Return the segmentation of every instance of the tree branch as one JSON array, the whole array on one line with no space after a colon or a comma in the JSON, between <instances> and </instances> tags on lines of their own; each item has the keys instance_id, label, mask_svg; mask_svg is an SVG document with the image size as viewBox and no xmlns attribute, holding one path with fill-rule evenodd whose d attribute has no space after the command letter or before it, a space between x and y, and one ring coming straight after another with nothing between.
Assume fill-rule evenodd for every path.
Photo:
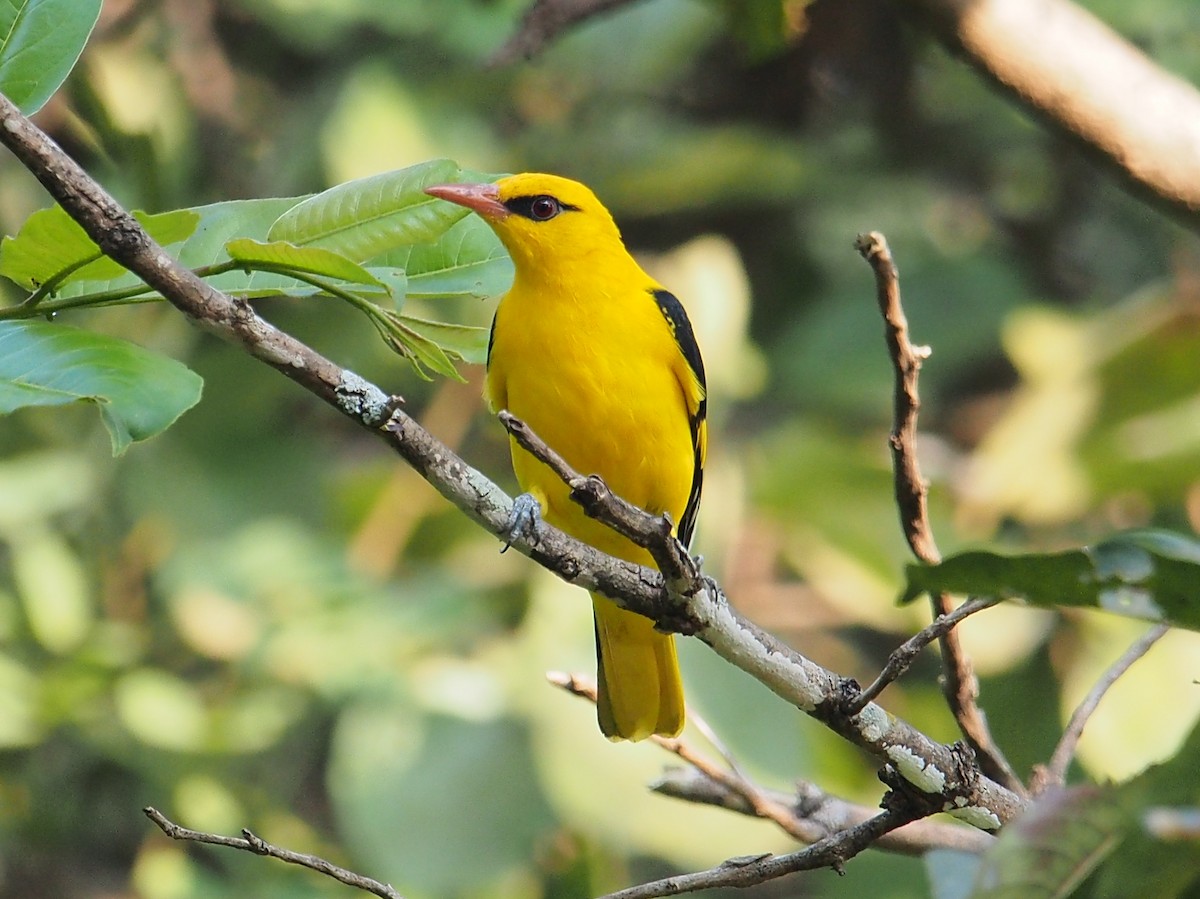
<instances>
[{"instance_id":1,"label":"tree branch","mask_svg":"<svg viewBox=\"0 0 1200 899\"><path fill-rule=\"evenodd\" d=\"M921 363L931 354L928 346L915 347L909 340L907 320L901 303L898 272L883 234L873 232L858 236L855 247L875 272L878 304L886 325L886 338L895 373L894 422L889 441L893 458L895 494L904 534L916 558L927 565L942 560L928 518L927 487L920 470L916 449L917 421L920 406L918 380ZM956 631L950 627L938 635L943 661L943 692L964 737L977 754L983 771L1013 790L1023 792L1023 785L994 741L978 703L978 681ZM952 600L947 594L930 594L935 620L952 614Z\"/></svg>"},{"instance_id":2,"label":"tree branch","mask_svg":"<svg viewBox=\"0 0 1200 899\"><path fill-rule=\"evenodd\" d=\"M939 616L929 625L907 640L891 653L887 662L875 680L847 705L850 712L857 712L874 699L888 686L905 673L919 654L929 643L941 638L955 627L961 620L998 603L998 599L989 597L970 599L948 614Z\"/></svg>"},{"instance_id":3,"label":"tree branch","mask_svg":"<svg viewBox=\"0 0 1200 899\"><path fill-rule=\"evenodd\" d=\"M749 673L782 698L897 769L906 780L924 792L940 793L948 799L959 791L992 793L1003 804L1022 802L1012 791L979 774L970 748L937 744L871 702L854 714L846 709L858 691L848 682L791 649L743 617L731 606L717 583L705 575L674 536L668 516L653 516L612 494L597 475L583 477L524 423L505 412L501 419L525 451L548 466L571 488L571 495L589 515L650 552L665 568L667 575L643 569L663 590L651 611L628 595L611 596L620 606L652 618L660 628L696 636L731 663ZM992 821L977 816L980 809L972 800L957 798L945 803L944 810L991 830Z\"/></svg>"},{"instance_id":4,"label":"tree branch","mask_svg":"<svg viewBox=\"0 0 1200 899\"><path fill-rule=\"evenodd\" d=\"M492 57L488 65L498 66L533 57L568 29L590 18L629 4L633 0L535 0L523 17L518 29Z\"/></svg>"},{"instance_id":5,"label":"tree branch","mask_svg":"<svg viewBox=\"0 0 1200 899\"><path fill-rule=\"evenodd\" d=\"M1171 629L1168 624L1157 624L1151 627L1122 654L1105 672L1074 711L1048 763L1035 771L1033 793L1039 794L1049 787L1062 785L1065 780L1066 772L1087 723L1106 693L1133 664L1145 655L1154 644Z\"/></svg>"},{"instance_id":6,"label":"tree branch","mask_svg":"<svg viewBox=\"0 0 1200 899\"><path fill-rule=\"evenodd\" d=\"M825 867L840 869L844 862L874 843L887 833L913 820L920 812L907 808L888 809L855 826L826 838L800 851L779 856L768 855L733 858L710 870L670 877L612 893L602 899L647 899L722 887L747 887L801 871Z\"/></svg>"},{"instance_id":7,"label":"tree branch","mask_svg":"<svg viewBox=\"0 0 1200 899\"><path fill-rule=\"evenodd\" d=\"M345 869L317 856L296 852L267 843L247 829L243 829L241 838L222 835L188 829L174 823L152 806L142 810L169 838L180 841L204 843L234 848L301 866L333 878L344 884L386 899L402 899L401 895L389 885Z\"/></svg>"},{"instance_id":8,"label":"tree branch","mask_svg":"<svg viewBox=\"0 0 1200 899\"><path fill-rule=\"evenodd\" d=\"M876 810L832 796L808 781L797 782L794 796L763 788L747 777L727 751L720 749L728 769L722 768L682 738L668 738L655 735L649 739L688 764L689 768L668 769L651 787L655 792L686 801L717 806L735 812L772 821L790 836L803 843L811 844L860 824L877 814ZM919 819L887 834L875 842L875 848L907 855L920 855L934 848L948 848L979 854L991 846L994 838L974 828ZM597 700L595 680L583 675L552 672L547 675L551 683L593 703ZM707 735L711 730L701 717L689 708L687 720Z\"/></svg>"},{"instance_id":9,"label":"tree branch","mask_svg":"<svg viewBox=\"0 0 1200 899\"><path fill-rule=\"evenodd\" d=\"M901 0L899 8L908 10L917 25L932 32L950 51L963 56L983 77L1110 169L1128 186L1196 231L1200 229L1200 90L1187 81L1167 71L1081 6L1068 0ZM515 33L493 57L493 64L505 64L535 55L570 28L594 16L628 5L633 0L534 0Z\"/></svg>"},{"instance_id":10,"label":"tree branch","mask_svg":"<svg viewBox=\"0 0 1200 899\"><path fill-rule=\"evenodd\" d=\"M986 79L1107 166L1138 193L1174 215L1193 230L1200 230L1200 94L1193 85L1165 70L1081 6L1065 0L907 0L903 4L951 50L964 56Z\"/></svg>"},{"instance_id":11,"label":"tree branch","mask_svg":"<svg viewBox=\"0 0 1200 899\"><path fill-rule=\"evenodd\" d=\"M961 747L941 745L872 703L853 716L846 714L844 680L771 637L732 608L716 583L701 574L684 551L677 577L611 558L545 524L534 539L522 537L512 545L568 582L607 594L623 607L651 618L665 628L695 634L726 660L753 675L776 694L899 771L908 782L939 801L944 809L984 829L995 829L1021 811L1023 801L1011 791L981 774ZM232 300L171 259L112 198L6 99L0 96L0 141L12 150L102 249L207 329L277 369L356 423L382 438L451 503L495 536L506 534L512 503L503 491L432 436L400 408L401 402L266 322L247 303ZM641 513L640 528L648 545L674 539L659 518ZM612 499L598 496L597 506L611 512ZM655 550L670 555L675 550L664 545Z\"/></svg>"}]
</instances>

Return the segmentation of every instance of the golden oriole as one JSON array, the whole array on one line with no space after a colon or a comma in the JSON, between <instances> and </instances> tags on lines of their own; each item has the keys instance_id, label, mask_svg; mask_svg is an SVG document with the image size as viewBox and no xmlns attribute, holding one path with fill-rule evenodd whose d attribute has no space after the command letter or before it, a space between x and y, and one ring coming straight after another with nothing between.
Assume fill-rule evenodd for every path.
<instances>
[{"instance_id":1,"label":"golden oriole","mask_svg":"<svg viewBox=\"0 0 1200 899\"><path fill-rule=\"evenodd\" d=\"M682 304L641 269L626 249L610 213L586 186L551 174L519 174L491 184L454 184L429 187L427 193L472 209L489 224L509 251L516 268L513 285L500 301L493 322L488 352L487 399L494 410L506 409L526 422L578 472L599 474L616 494L654 514L669 513L684 544L690 541L699 504L706 447L706 389L702 358ZM593 593L598 666L598 717L601 731L611 739L640 740L652 734L675 736L683 728L683 695L673 637L656 631L649 619L621 609L605 596ZM652 566L650 554L584 514L558 476L511 442L514 473L528 497L516 509L542 514L547 522L615 557Z\"/></svg>"}]
</instances>

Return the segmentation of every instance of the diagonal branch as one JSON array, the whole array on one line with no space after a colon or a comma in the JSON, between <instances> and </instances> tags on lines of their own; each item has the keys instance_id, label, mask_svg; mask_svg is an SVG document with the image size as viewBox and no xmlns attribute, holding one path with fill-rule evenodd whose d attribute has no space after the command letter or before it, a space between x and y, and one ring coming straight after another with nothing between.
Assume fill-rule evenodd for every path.
<instances>
[{"instance_id":1,"label":"diagonal branch","mask_svg":"<svg viewBox=\"0 0 1200 899\"><path fill-rule=\"evenodd\" d=\"M1021 104L1054 130L1070 138L1091 157L1099 160L1135 191L1195 230L1200 226L1200 110L1200 91L1186 80L1168 71L1082 6L1070 0L902 0L914 24L933 33L951 52L961 55L989 83ZM515 32L493 57L493 64L505 64L535 55L571 28L592 17L629 4L633 0L534 0Z\"/></svg>"},{"instance_id":2,"label":"diagonal branch","mask_svg":"<svg viewBox=\"0 0 1200 899\"><path fill-rule=\"evenodd\" d=\"M782 698L897 770L915 788L937 799L946 810L983 829L995 829L1022 810L1022 798L980 772L960 747L941 744L872 703L856 715L846 715L844 680L791 649L734 611L716 583L701 574L684 551L679 572L664 577L658 571L617 560L544 524L536 538L518 538L512 545L569 583L605 593L622 606L652 619L663 627L696 635L726 660L749 673ZM199 324L282 373L368 431L382 438L446 499L495 536L507 534L512 502L496 485L465 462L403 411L400 401L260 318L248 303L235 301L178 264L86 173L4 97L0 96L0 140L28 167L64 209L111 258L129 269ZM641 513L642 538L670 556L670 531L661 518ZM607 510L611 503L598 493L597 502Z\"/></svg>"},{"instance_id":3,"label":"diagonal branch","mask_svg":"<svg viewBox=\"0 0 1200 899\"><path fill-rule=\"evenodd\" d=\"M491 58L490 65L499 66L533 57L568 29L590 18L629 4L633 0L535 0L522 18L517 30Z\"/></svg>"},{"instance_id":4,"label":"diagonal branch","mask_svg":"<svg viewBox=\"0 0 1200 899\"><path fill-rule=\"evenodd\" d=\"M386 899L402 899L401 895L389 885L345 869L317 856L297 852L270 844L244 828L242 837L232 837L185 828L171 821L154 807L147 807L142 810L167 836L174 840L223 846L274 858L324 874L344 884Z\"/></svg>"},{"instance_id":5,"label":"diagonal branch","mask_svg":"<svg viewBox=\"0 0 1200 899\"><path fill-rule=\"evenodd\" d=\"M1065 780L1066 772L1087 723L1106 693L1127 670L1147 653L1153 645L1171 629L1169 625L1160 623L1151 627L1137 640L1107 669L1073 713L1048 763L1035 771L1033 792L1037 794L1049 787L1062 785Z\"/></svg>"},{"instance_id":6,"label":"diagonal branch","mask_svg":"<svg viewBox=\"0 0 1200 899\"><path fill-rule=\"evenodd\" d=\"M899 744L902 734L912 735L912 728L871 702L856 713L847 712L848 682L784 645L736 612L714 580L700 573L699 567L673 535L669 517L649 514L613 494L598 476L583 477L524 423L507 412L500 418L525 451L546 465L571 488L571 497L591 516L648 551L666 572L659 576L665 598L652 612L620 595L611 596L619 605L650 617L660 629L694 635L728 661L753 675L771 690L886 763L894 764L904 779L926 793L997 788L1005 798L1018 799L1011 791L978 774L971 750L922 741L917 763L912 765L912 747ZM945 804L945 810L978 824L987 824L954 799ZM934 752L939 760L930 767L927 752Z\"/></svg>"},{"instance_id":7,"label":"diagonal branch","mask_svg":"<svg viewBox=\"0 0 1200 899\"><path fill-rule=\"evenodd\" d=\"M895 371L894 422L890 440L895 476L895 492L904 534L915 556L923 563L936 564L941 558L929 523L926 484L922 477L916 451L917 419L920 406L918 379L920 367L931 351L927 346L916 347L909 341L907 320L901 304L898 272L883 234L873 232L859 236L854 245L875 273L878 303L886 325L886 340ZM977 754L983 771L1015 791L1023 791L1021 782L994 741L978 703L978 680L955 630L948 629L938 637L943 659L943 692L964 737ZM935 619L952 614L952 602L947 594L931 595Z\"/></svg>"},{"instance_id":8,"label":"diagonal branch","mask_svg":"<svg viewBox=\"0 0 1200 899\"><path fill-rule=\"evenodd\" d=\"M917 24L928 28L953 52L961 54L986 80L1036 114L1041 121L1070 138L1134 189L1194 230L1200 229L1200 93L1194 85L1162 68L1081 5L1067 0L906 0L900 6L910 9Z\"/></svg>"},{"instance_id":9,"label":"diagonal branch","mask_svg":"<svg viewBox=\"0 0 1200 899\"><path fill-rule=\"evenodd\" d=\"M948 614L937 617L932 623L899 646L890 654L887 662L875 680L848 704L850 712L857 712L871 702L888 686L904 674L919 654L928 644L950 632L962 619L997 604L1000 600L988 597L971 599Z\"/></svg>"},{"instance_id":10,"label":"diagonal branch","mask_svg":"<svg viewBox=\"0 0 1200 899\"><path fill-rule=\"evenodd\" d=\"M654 735L651 740L691 767L668 769L650 788L656 792L686 801L717 806L746 815L770 820L795 839L810 844L860 824L877 814L877 810L832 796L814 784L802 781L795 784L795 796L760 787L747 777L727 751L720 749L727 767L721 767L682 738L668 738ZM994 838L977 829L927 820L917 820L885 835L874 844L874 848L906 855L921 855L935 848L948 848L980 855L992 845ZM552 672L547 675L550 682L577 696L594 703L596 699L595 681L583 675ZM710 730L702 718L689 708L687 720L708 736Z\"/></svg>"},{"instance_id":11,"label":"diagonal branch","mask_svg":"<svg viewBox=\"0 0 1200 899\"><path fill-rule=\"evenodd\" d=\"M856 826L828 837L802 850L779 856L769 855L733 858L710 870L675 876L633 887L610 894L602 899L645 899L724 887L744 887L759 884L801 871L829 867L840 870L843 863L889 832L919 817L920 813L910 808L889 808Z\"/></svg>"}]
</instances>

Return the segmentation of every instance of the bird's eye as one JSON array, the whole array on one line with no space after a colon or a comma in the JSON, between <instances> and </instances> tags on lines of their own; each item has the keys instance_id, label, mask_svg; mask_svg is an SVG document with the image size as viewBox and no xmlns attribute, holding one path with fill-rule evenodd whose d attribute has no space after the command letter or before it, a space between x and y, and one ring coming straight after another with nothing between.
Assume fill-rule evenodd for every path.
<instances>
[{"instance_id":1,"label":"bird's eye","mask_svg":"<svg viewBox=\"0 0 1200 899\"><path fill-rule=\"evenodd\" d=\"M538 221L546 221L556 216L561 210L560 205L556 199L550 196L542 195L531 198L529 209L532 218Z\"/></svg>"}]
</instances>

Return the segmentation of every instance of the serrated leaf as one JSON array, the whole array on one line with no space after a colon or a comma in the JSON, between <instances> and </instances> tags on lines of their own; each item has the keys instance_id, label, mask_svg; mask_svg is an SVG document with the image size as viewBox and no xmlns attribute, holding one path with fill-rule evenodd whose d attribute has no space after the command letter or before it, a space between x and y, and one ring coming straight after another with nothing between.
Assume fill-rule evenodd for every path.
<instances>
[{"instance_id":1,"label":"serrated leaf","mask_svg":"<svg viewBox=\"0 0 1200 899\"><path fill-rule=\"evenodd\" d=\"M397 318L413 331L435 343L449 355L473 364L482 364L486 363L490 332L489 328L426 320L406 315L401 315Z\"/></svg>"},{"instance_id":2,"label":"serrated leaf","mask_svg":"<svg viewBox=\"0 0 1200 899\"><path fill-rule=\"evenodd\" d=\"M0 4L0 91L17 105L25 115L30 115L40 109L59 87L75 65L99 17L102 0L3 0Z\"/></svg>"},{"instance_id":3,"label":"serrated leaf","mask_svg":"<svg viewBox=\"0 0 1200 899\"><path fill-rule=\"evenodd\" d=\"M909 602L924 592L945 592L1023 598L1033 604L1047 607L1070 606L1097 608L1132 617L1158 621L1200 631L1200 539L1162 530L1138 530L1124 533L1080 549L1056 553L1008 556L978 551L951 556L935 566L911 565L907 568L908 583L900 601Z\"/></svg>"},{"instance_id":4,"label":"serrated leaf","mask_svg":"<svg viewBox=\"0 0 1200 899\"><path fill-rule=\"evenodd\" d=\"M118 339L66 326L38 321L0 322L0 415L27 406L51 406L83 401L95 403L110 434L114 455L122 453L132 442L144 440L163 431L200 399L202 379L181 363Z\"/></svg>"},{"instance_id":5,"label":"serrated leaf","mask_svg":"<svg viewBox=\"0 0 1200 899\"><path fill-rule=\"evenodd\" d=\"M268 240L284 240L297 245L320 247L338 252L357 262L365 262L398 247L435 239L453 224L467 215L467 210L424 194L424 188L433 184L457 181L462 176L456 162L442 159L346 182L308 199L281 215L268 232Z\"/></svg>"},{"instance_id":6,"label":"serrated leaf","mask_svg":"<svg viewBox=\"0 0 1200 899\"><path fill-rule=\"evenodd\" d=\"M61 207L55 206L32 213L15 237L5 237L0 243L0 274L30 291L60 278L63 284L77 280L110 280L126 275L126 269L104 256L99 247ZM192 210L177 210L157 214L134 212L135 217L151 237L164 246L175 244L189 236L201 220Z\"/></svg>"},{"instance_id":7,"label":"serrated leaf","mask_svg":"<svg viewBox=\"0 0 1200 899\"><path fill-rule=\"evenodd\" d=\"M468 216L452 226L433 244L420 244L400 249L386 255L384 261L404 268L408 277L408 295L412 297L429 298L473 297L482 299L500 295L512 285L513 265L503 244L488 225L476 216Z\"/></svg>"},{"instance_id":8,"label":"serrated leaf","mask_svg":"<svg viewBox=\"0 0 1200 899\"><path fill-rule=\"evenodd\" d=\"M284 241L262 242L247 238L242 238L227 242L224 248L233 260L250 265L266 265L277 266L342 281L381 287L386 286L366 269L337 252L317 247L300 247Z\"/></svg>"},{"instance_id":9,"label":"serrated leaf","mask_svg":"<svg viewBox=\"0 0 1200 899\"><path fill-rule=\"evenodd\" d=\"M1119 795L1111 788L1089 786L1053 790L1041 796L1015 821L1004 828L995 844L983 857L971 899L1057 899L1068 896L1123 840L1129 828L1128 815Z\"/></svg>"}]
</instances>

